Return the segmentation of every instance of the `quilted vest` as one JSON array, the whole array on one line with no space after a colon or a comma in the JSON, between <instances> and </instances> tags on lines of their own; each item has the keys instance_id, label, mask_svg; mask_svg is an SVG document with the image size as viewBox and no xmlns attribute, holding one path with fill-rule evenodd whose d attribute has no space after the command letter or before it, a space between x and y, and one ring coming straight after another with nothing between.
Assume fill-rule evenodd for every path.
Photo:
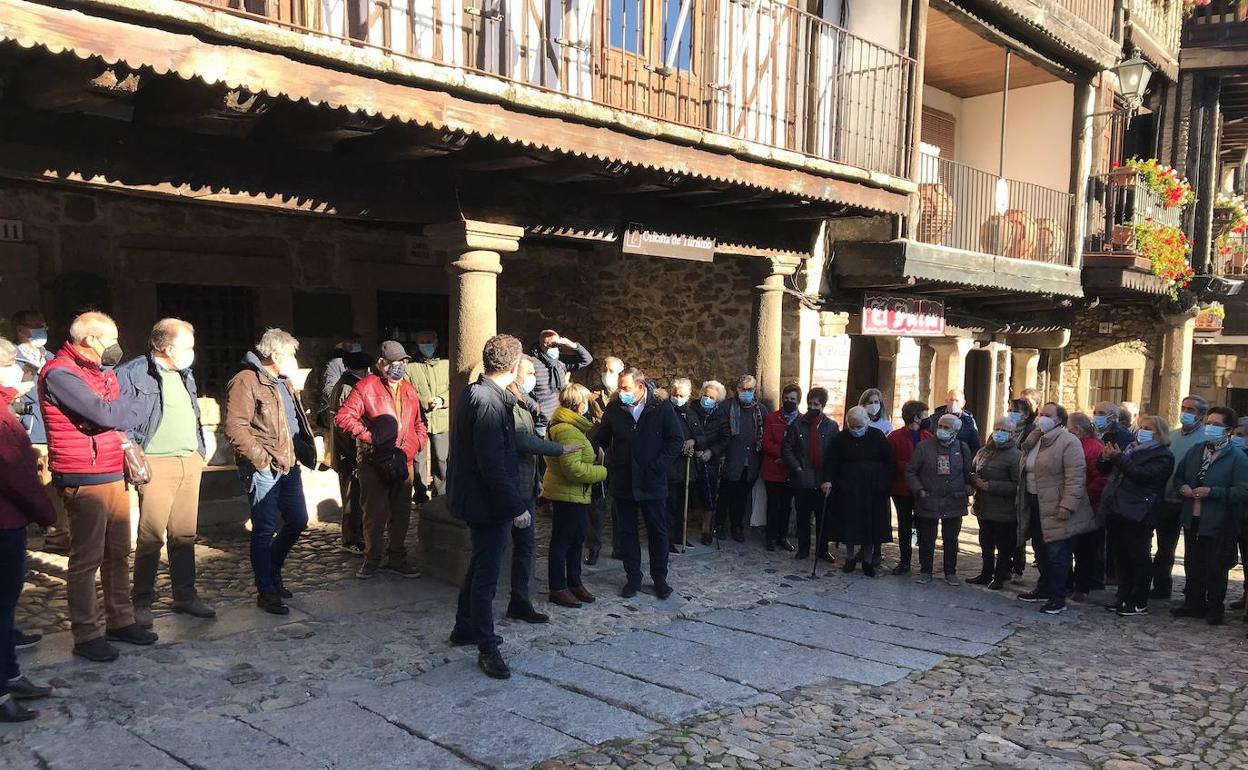
<instances>
[{"instance_id":1,"label":"quilted vest","mask_svg":"<svg viewBox=\"0 0 1248 770\"><path fill-rule=\"evenodd\" d=\"M120 394L118 382L112 370L105 371L97 364L83 357L67 343L40 373L38 381L39 399L48 435L49 467L52 472L62 474L116 474L124 471L124 459L119 435L116 431L81 422L75 415L67 414L48 400L45 388L46 376L55 369L65 369L72 373L106 401L116 400Z\"/></svg>"}]
</instances>

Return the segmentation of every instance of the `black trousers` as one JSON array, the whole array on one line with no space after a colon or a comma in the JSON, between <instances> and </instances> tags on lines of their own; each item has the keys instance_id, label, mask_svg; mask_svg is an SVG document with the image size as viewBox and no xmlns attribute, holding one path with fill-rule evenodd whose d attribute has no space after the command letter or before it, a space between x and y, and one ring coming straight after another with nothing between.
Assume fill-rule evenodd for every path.
<instances>
[{"instance_id":1,"label":"black trousers","mask_svg":"<svg viewBox=\"0 0 1248 770\"><path fill-rule=\"evenodd\" d=\"M536 523L534 522L524 529L513 526L511 531L512 549L512 556L510 568L510 602L519 604L530 603L530 590L535 562L535 537ZM534 502L530 502L529 511L535 510Z\"/></svg>"},{"instance_id":2,"label":"black trousers","mask_svg":"<svg viewBox=\"0 0 1248 770\"><path fill-rule=\"evenodd\" d=\"M745 478L736 480L725 478L721 479L718 504L718 510L716 519L717 525L722 526L726 516L734 530L744 527L745 516L749 506L753 488L753 483L746 474Z\"/></svg>"},{"instance_id":3,"label":"black trousers","mask_svg":"<svg viewBox=\"0 0 1248 770\"><path fill-rule=\"evenodd\" d=\"M1228 537L1218 537L1198 536L1191 532L1185 532L1185 575L1186 579L1185 606L1203 612L1217 612L1223 610L1227 591L1229 569L1234 564L1237 539Z\"/></svg>"},{"instance_id":4,"label":"black trousers","mask_svg":"<svg viewBox=\"0 0 1248 770\"><path fill-rule=\"evenodd\" d=\"M980 519L978 523L979 527L979 541L982 557L981 575L1004 582L1010 578L1017 537L1017 523L1004 521L991 521Z\"/></svg>"},{"instance_id":5,"label":"black trousers","mask_svg":"<svg viewBox=\"0 0 1248 770\"><path fill-rule=\"evenodd\" d=\"M14 646L15 612L26 580L26 547L27 541L26 528L0 529L0 698L7 694L7 683L21 675Z\"/></svg>"},{"instance_id":6,"label":"black trousers","mask_svg":"<svg viewBox=\"0 0 1248 770\"><path fill-rule=\"evenodd\" d=\"M430 487L434 496L443 496L446 492L447 465L449 454L449 432L428 435L428 443L417 455L414 467L414 498L419 504L430 498ZM433 479L430 485L425 485L423 469L426 457L429 457L430 474Z\"/></svg>"},{"instance_id":7,"label":"black trousers","mask_svg":"<svg viewBox=\"0 0 1248 770\"><path fill-rule=\"evenodd\" d=\"M791 485L786 482L765 481L767 504L766 541L772 543L787 538L790 524L793 499L794 495Z\"/></svg>"},{"instance_id":8,"label":"black trousers","mask_svg":"<svg viewBox=\"0 0 1248 770\"><path fill-rule=\"evenodd\" d=\"M1108 528L1102 528L1075 536L1073 546L1074 555L1073 590L1085 594L1095 590L1105 589L1107 565L1105 560Z\"/></svg>"},{"instance_id":9,"label":"black trousers","mask_svg":"<svg viewBox=\"0 0 1248 770\"><path fill-rule=\"evenodd\" d=\"M602 549L606 522L610 521L612 534L611 553L613 558L618 558L619 550L619 528L616 514L614 498L602 493L604 484L596 484L593 488L591 503L588 509L587 528L585 540L586 547L594 552Z\"/></svg>"},{"instance_id":10,"label":"black trousers","mask_svg":"<svg viewBox=\"0 0 1248 770\"><path fill-rule=\"evenodd\" d=\"M1026 567L1026 557L1027 551L1026 540L1015 548L1014 552L1012 570L1015 575L1022 575Z\"/></svg>"},{"instance_id":11,"label":"black trousers","mask_svg":"<svg viewBox=\"0 0 1248 770\"><path fill-rule=\"evenodd\" d=\"M909 569L912 563L912 534L914 530L914 498L910 496L905 497L893 496L892 500L896 510L897 526L897 533L899 552L899 566Z\"/></svg>"},{"instance_id":12,"label":"black trousers","mask_svg":"<svg viewBox=\"0 0 1248 770\"><path fill-rule=\"evenodd\" d=\"M1114 555L1118 578L1117 601L1131 607L1147 607L1152 579L1152 559L1150 555L1153 527L1115 516L1110 546Z\"/></svg>"},{"instance_id":13,"label":"black trousers","mask_svg":"<svg viewBox=\"0 0 1248 770\"><path fill-rule=\"evenodd\" d=\"M480 652L497 649L500 639L494 634L493 601L496 594L502 559L513 525L511 521L483 524L469 524L472 548L472 556L459 594L455 625L456 634L476 638Z\"/></svg>"},{"instance_id":14,"label":"black trousers","mask_svg":"<svg viewBox=\"0 0 1248 770\"><path fill-rule=\"evenodd\" d=\"M647 531L651 578L656 586L665 584L668 570L669 543L665 500L653 500L635 501L624 498L615 498L618 526L620 534L620 550L629 585L639 586L642 580L641 560L639 534L639 520L644 518Z\"/></svg>"},{"instance_id":15,"label":"black trousers","mask_svg":"<svg viewBox=\"0 0 1248 770\"><path fill-rule=\"evenodd\" d=\"M588 505L553 500L552 506L553 512L548 561L548 575L549 591L554 592L582 586L580 555L585 534Z\"/></svg>"},{"instance_id":16,"label":"black trousers","mask_svg":"<svg viewBox=\"0 0 1248 770\"><path fill-rule=\"evenodd\" d=\"M364 545L363 520L360 483L357 476L355 464L351 463L350 467L339 467L336 472L338 477L342 505L341 524L341 545Z\"/></svg>"},{"instance_id":17,"label":"black trousers","mask_svg":"<svg viewBox=\"0 0 1248 770\"><path fill-rule=\"evenodd\" d=\"M803 489L794 491L794 501L797 514L796 525L799 555L809 554L812 537L812 525L815 529L816 535L822 528L823 538L818 547L823 550L830 541L831 515L826 512L824 507L825 497L819 489L808 490Z\"/></svg>"},{"instance_id":18,"label":"black trousers","mask_svg":"<svg viewBox=\"0 0 1248 770\"><path fill-rule=\"evenodd\" d=\"M674 483L669 481L666 508L669 526L668 525L669 541L678 546L683 545L685 541L681 540L686 536L685 506L686 502L686 486L684 482ZM688 505L690 513L695 510L697 499L697 495L693 485L696 480L691 478L688 490Z\"/></svg>"},{"instance_id":19,"label":"black trousers","mask_svg":"<svg viewBox=\"0 0 1248 770\"><path fill-rule=\"evenodd\" d=\"M943 542L943 567L945 575L952 575L956 573L958 553L958 541L962 524L961 517L937 519L932 518L916 517L915 521L918 532L920 573L933 574L934 558L938 525L941 530Z\"/></svg>"},{"instance_id":20,"label":"black trousers","mask_svg":"<svg viewBox=\"0 0 1248 770\"><path fill-rule=\"evenodd\" d=\"M1172 575L1175 559L1175 554L1181 533L1181 523L1182 503L1166 501L1160 506L1159 517L1156 527L1156 549L1152 564L1152 592L1169 594L1172 589Z\"/></svg>"}]
</instances>

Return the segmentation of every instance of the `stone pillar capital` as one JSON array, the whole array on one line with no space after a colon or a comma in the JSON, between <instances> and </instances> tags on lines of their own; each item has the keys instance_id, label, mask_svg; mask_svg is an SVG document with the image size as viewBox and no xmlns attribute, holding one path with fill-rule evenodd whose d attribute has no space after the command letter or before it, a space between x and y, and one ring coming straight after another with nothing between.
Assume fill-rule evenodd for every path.
<instances>
[{"instance_id":1,"label":"stone pillar capital","mask_svg":"<svg viewBox=\"0 0 1248 770\"><path fill-rule=\"evenodd\" d=\"M500 253L517 251L524 232L523 227L472 220L463 220L454 222L433 224L425 227L423 232L435 248L454 253L481 251Z\"/></svg>"},{"instance_id":2,"label":"stone pillar capital","mask_svg":"<svg viewBox=\"0 0 1248 770\"><path fill-rule=\"evenodd\" d=\"M847 333L849 322L849 314L842 312L820 312L819 317L819 336L826 337L843 335Z\"/></svg>"},{"instance_id":3,"label":"stone pillar capital","mask_svg":"<svg viewBox=\"0 0 1248 770\"><path fill-rule=\"evenodd\" d=\"M770 266L771 275L788 276L794 275L803 261L800 257L783 255L768 257L768 262Z\"/></svg>"}]
</instances>

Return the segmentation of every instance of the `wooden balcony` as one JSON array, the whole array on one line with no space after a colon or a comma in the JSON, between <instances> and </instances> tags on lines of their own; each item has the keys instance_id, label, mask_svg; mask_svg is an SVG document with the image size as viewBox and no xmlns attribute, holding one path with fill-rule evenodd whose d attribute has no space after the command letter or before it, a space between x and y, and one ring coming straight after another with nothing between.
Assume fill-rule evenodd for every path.
<instances>
[{"instance_id":1,"label":"wooden balcony","mask_svg":"<svg viewBox=\"0 0 1248 770\"><path fill-rule=\"evenodd\" d=\"M1137 299L1146 301L1167 294L1169 290L1164 281L1153 274L1150 260L1136 249L1135 226L1149 221L1181 228L1182 209L1164 207L1160 199L1135 171L1124 167L1107 174L1092 176L1089 180L1086 234L1084 244L1084 285L1089 292L1118 299Z\"/></svg>"},{"instance_id":2,"label":"wooden balcony","mask_svg":"<svg viewBox=\"0 0 1248 770\"><path fill-rule=\"evenodd\" d=\"M1125 33L1133 46L1138 51L1172 81L1177 79L1179 53L1183 27L1184 13L1183 0L1126 0L1124 7L1126 24Z\"/></svg>"},{"instance_id":3,"label":"wooden balcony","mask_svg":"<svg viewBox=\"0 0 1248 770\"><path fill-rule=\"evenodd\" d=\"M1248 11L1241 9L1237 0L1214 0L1209 5L1196 8L1184 23L1182 34L1183 68L1207 68L1242 65L1246 58L1241 54L1233 63L1211 59L1211 52L1199 49L1248 49Z\"/></svg>"}]
</instances>

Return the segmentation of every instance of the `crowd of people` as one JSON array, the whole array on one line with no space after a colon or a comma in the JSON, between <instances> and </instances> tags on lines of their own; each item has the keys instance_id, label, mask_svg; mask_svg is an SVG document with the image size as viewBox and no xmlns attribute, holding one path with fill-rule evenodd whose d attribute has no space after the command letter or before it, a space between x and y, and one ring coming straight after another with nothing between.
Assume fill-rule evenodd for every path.
<instances>
[{"instance_id":1,"label":"crowd of people","mask_svg":"<svg viewBox=\"0 0 1248 770\"><path fill-rule=\"evenodd\" d=\"M576 610L596 601L580 570L599 561L610 521L610 556L624 563L623 598L642 589L641 529L644 522L653 595L669 598L668 557L699 546L746 540L760 480L765 492L764 548L833 564L832 544L843 546L841 570L874 578L884 570L882 545L897 539L899 558L892 575L912 574L912 540L918 543L918 585L933 582L939 543L943 581L958 586L958 539L965 516L976 516L983 564L967 582L999 590L1022 576L1030 542L1040 581L1018 597L1053 615L1111 585L1118 590L1106 608L1125 618L1147 614L1150 599L1168 598L1179 535L1185 537L1185 596L1171 614L1223 624L1229 571L1248 550L1248 419L1193 395L1183 400L1179 427L1127 404L1097 403L1092 414L1074 413L1025 389L983 437L960 389L934 411L918 400L902 403L896 419L879 388L867 389L839 423L828 415L828 390L787 385L774 412L759 400L753 375L737 377L731 395L723 383L676 377L662 386L615 356L601 359L592 390L571 377L596 363L588 349L549 329L527 353L517 338L499 334L484 344L481 377L454 395L436 332L420 332L415 356L391 339L370 356L355 338L344 338L320 373L316 404L305 410L299 390L298 340L281 329L268 329L228 384L221 426L250 504L250 558L260 610L289 614L282 567L309 522L301 472L327 462L340 480L343 550L361 558L356 577L420 576L405 548L413 507L439 495L470 530L472 550L449 641L477 646L480 669L493 678L510 676L494 629L493 604L507 544L512 544L508 617L535 624L550 621L531 599L538 511L551 518L547 603ZM0 639L6 640L0 688L0 722L34 718L22 702L50 693L21 674L15 652L33 639L14 628L15 608L24 582L27 527L47 527L46 547L68 549L67 594L75 656L103 663L119 657L115 644L155 644L152 612L161 551L167 549L173 611L204 619L216 613L197 591L195 552L200 476L207 458L194 378L195 331L188 322L168 317L152 327L148 352L124 362L114 321L99 311L74 318L64 344L53 354L42 316L27 310L11 319L17 340L0 342L0 451L7 471L0 476ZM138 489L139 521L132 569L128 485Z\"/></svg>"}]
</instances>

